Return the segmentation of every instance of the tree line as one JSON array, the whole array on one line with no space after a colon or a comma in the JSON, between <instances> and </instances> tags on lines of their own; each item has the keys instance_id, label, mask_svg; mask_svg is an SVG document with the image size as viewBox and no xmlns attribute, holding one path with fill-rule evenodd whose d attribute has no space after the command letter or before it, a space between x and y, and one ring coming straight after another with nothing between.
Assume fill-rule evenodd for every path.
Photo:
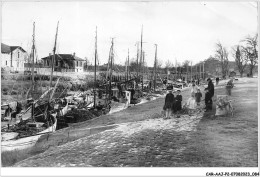
<instances>
[{"instance_id":1,"label":"tree line","mask_svg":"<svg viewBox=\"0 0 260 177\"><path fill-rule=\"evenodd\" d=\"M245 72L247 66L249 70L248 76L252 77L254 69L258 63L258 49L257 51L258 43L258 33L253 36L249 35L240 41L239 44L232 46L230 51L220 42L215 43L215 51L214 55L209 57L207 60L211 60L213 59L217 60L220 67L221 74L224 78L229 75L229 61L232 56L235 60L236 66L241 78ZM164 64L164 68L162 61L158 59L156 65L158 73L162 73L166 74L168 70L172 73L186 73L191 71L191 67L196 67L201 63L192 65L192 61L186 60L181 63L180 64L176 58L174 64L173 60L167 60ZM144 71L147 72L153 72L153 67L147 67L146 64L142 64L137 62L136 58L132 58L129 62L128 70L131 72L140 72ZM115 64L113 70L117 72L126 72L126 66ZM94 71L94 66L87 61L84 66L84 69L90 71ZM107 71L107 65L105 64L98 67L98 71ZM214 67L218 67L215 64Z\"/></svg>"}]
</instances>

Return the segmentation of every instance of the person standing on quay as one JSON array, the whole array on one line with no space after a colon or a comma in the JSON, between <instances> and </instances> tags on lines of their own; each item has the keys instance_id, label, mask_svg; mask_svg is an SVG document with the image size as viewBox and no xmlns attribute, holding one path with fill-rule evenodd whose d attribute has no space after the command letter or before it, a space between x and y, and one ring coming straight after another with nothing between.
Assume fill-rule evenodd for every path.
<instances>
[{"instance_id":1,"label":"person standing on quay","mask_svg":"<svg viewBox=\"0 0 260 177\"><path fill-rule=\"evenodd\" d=\"M195 92L195 97L197 105L198 106L200 106L201 96L202 98L202 92L201 94L199 87L196 94Z\"/></svg>"},{"instance_id":2,"label":"person standing on quay","mask_svg":"<svg viewBox=\"0 0 260 177\"><path fill-rule=\"evenodd\" d=\"M209 105L210 103L211 105L210 104L209 106L205 108L207 112L207 110L212 110L212 106L213 103L212 98L214 95L214 84L213 84L211 79L209 78L207 79L208 85L208 87L206 88L208 92L208 96L207 97ZM206 98L206 95L205 96Z\"/></svg>"},{"instance_id":3,"label":"person standing on quay","mask_svg":"<svg viewBox=\"0 0 260 177\"><path fill-rule=\"evenodd\" d=\"M164 109L166 112L166 118L170 118L171 114L172 114L172 110L174 106L175 99L173 93L172 95L172 90L169 90L169 92L166 96L165 100Z\"/></svg>"},{"instance_id":4,"label":"person standing on quay","mask_svg":"<svg viewBox=\"0 0 260 177\"><path fill-rule=\"evenodd\" d=\"M194 80L192 81L191 90L191 97L192 95L192 94L196 94L198 89L198 86L196 85Z\"/></svg>"},{"instance_id":5,"label":"person standing on quay","mask_svg":"<svg viewBox=\"0 0 260 177\"><path fill-rule=\"evenodd\" d=\"M181 91L179 90L177 90L177 94L175 98L175 112L178 112L182 110L182 98Z\"/></svg>"},{"instance_id":6,"label":"person standing on quay","mask_svg":"<svg viewBox=\"0 0 260 177\"><path fill-rule=\"evenodd\" d=\"M219 81L219 77L217 77L216 80L216 86L218 86Z\"/></svg>"}]
</instances>

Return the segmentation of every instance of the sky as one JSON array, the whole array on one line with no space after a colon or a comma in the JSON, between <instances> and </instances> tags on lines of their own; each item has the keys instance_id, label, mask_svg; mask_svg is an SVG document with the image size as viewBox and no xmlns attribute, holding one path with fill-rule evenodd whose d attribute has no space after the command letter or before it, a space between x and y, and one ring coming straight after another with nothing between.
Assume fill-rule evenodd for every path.
<instances>
[{"instance_id":1,"label":"sky","mask_svg":"<svg viewBox=\"0 0 260 177\"><path fill-rule=\"evenodd\" d=\"M200 1L186 2L169 1L155 2L82 2L2 2L2 43L9 45L22 46L26 51L30 52L32 43L33 23L35 21L35 40L38 58L42 58L47 56L52 52L54 45L57 22L59 21L59 25L57 41L57 53L64 54L71 54L75 52L76 56L89 59L94 64L95 37L95 31L97 26L97 46L99 62L101 64L108 62L111 39L114 38L115 63L120 64L124 64L128 54L129 49L129 58L136 58L138 41L140 48L141 34L141 29L143 24L143 49L145 53L145 60L148 66L153 66L155 55L155 43L158 47L157 56L163 65L169 60L172 64L178 63L182 63L186 60L190 60L194 64L207 58L211 55L215 56L216 43L221 42L231 53L231 47L240 43L242 39L249 35L255 35L257 31L257 5L254 1L250 2L204 2ZM230 60L234 60L231 54L230 55Z\"/></svg>"}]
</instances>

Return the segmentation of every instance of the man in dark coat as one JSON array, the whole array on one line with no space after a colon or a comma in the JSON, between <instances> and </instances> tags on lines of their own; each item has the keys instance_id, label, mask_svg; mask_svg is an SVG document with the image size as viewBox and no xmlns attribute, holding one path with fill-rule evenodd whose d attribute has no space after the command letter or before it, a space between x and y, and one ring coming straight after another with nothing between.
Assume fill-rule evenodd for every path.
<instances>
[{"instance_id":1,"label":"man in dark coat","mask_svg":"<svg viewBox=\"0 0 260 177\"><path fill-rule=\"evenodd\" d=\"M216 87L218 85L219 81L219 77L217 77L216 80Z\"/></svg>"},{"instance_id":2,"label":"man in dark coat","mask_svg":"<svg viewBox=\"0 0 260 177\"><path fill-rule=\"evenodd\" d=\"M180 93L182 92L179 90L177 90L177 94L175 98L175 112L180 111L182 108L182 95Z\"/></svg>"},{"instance_id":3,"label":"man in dark coat","mask_svg":"<svg viewBox=\"0 0 260 177\"><path fill-rule=\"evenodd\" d=\"M213 84L211 79L209 78L207 79L208 85L208 86L205 91L207 90L206 94L205 95L205 104L206 102L206 96L207 98L207 103L205 108L207 112L207 110L212 110L212 105L213 103L212 98L214 95L214 84Z\"/></svg>"},{"instance_id":4,"label":"man in dark coat","mask_svg":"<svg viewBox=\"0 0 260 177\"><path fill-rule=\"evenodd\" d=\"M207 86L209 92L211 95L212 98L214 95L214 84L213 84L211 79L209 77L207 80L208 84L208 88Z\"/></svg>"},{"instance_id":5,"label":"man in dark coat","mask_svg":"<svg viewBox=\"0 0 260 177\"><path fill-rule=\"evenodd\" d=\"M205 99L206 111L205 112L209 110L212 110L212 98L210 93L209 92L208 88L205 88Z\"/></svg>"},{"instance_id":6,"label":"man in dark coat","mask_svg":"<svg viewBox=\"0 0 260 177\"><path fill-rule=\"evenodd\" d=\"M175 99L173 93L172 95L172 90L169 90L169 93L167 94L165 99L164 110L166 110L166 118L170 118L170 116L172 112L172 108L174 107Z\"/></svg>"}]
</instances>

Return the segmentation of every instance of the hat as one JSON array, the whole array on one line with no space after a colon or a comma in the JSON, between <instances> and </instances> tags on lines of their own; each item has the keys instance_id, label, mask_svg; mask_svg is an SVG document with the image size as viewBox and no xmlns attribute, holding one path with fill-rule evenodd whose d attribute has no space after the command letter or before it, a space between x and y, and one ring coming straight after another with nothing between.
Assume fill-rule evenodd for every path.
<instances>
[{"instance_id":1,"label":"hat","mask_svg":"<svg viewBox=\"0 0 260 177\"><path fill-rule=\"evenodd\" d=\"M208 90L208 88L205 88L204 91Z\"/></svg>"},{"instance_id":2,"label":"hat","mask_svg":"<svg viewBox=\"0 0 260 177\"><path fill-rule=\"evenodd\" d=\"M182 91L178 89L177 91L181 92Z\"/></svg>"},{"instance_id":3,"label":"hat","mask_svg":"<svg viewBox=\"0 0 260 177\"><path fill-rule=\"evenodd\" d=\"M207 81L210 81L212 79L208 78Z\"/></svg>"}]
</instances>

